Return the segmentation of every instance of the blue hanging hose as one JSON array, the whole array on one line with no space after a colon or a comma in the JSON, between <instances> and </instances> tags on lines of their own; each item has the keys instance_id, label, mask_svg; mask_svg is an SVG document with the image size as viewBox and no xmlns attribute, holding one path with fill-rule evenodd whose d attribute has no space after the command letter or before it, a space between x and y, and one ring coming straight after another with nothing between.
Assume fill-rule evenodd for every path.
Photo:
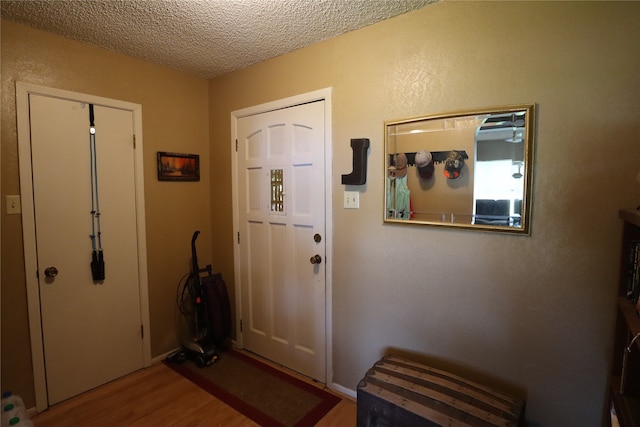
<instances>
[{"instance_id":1,"label":"blue hanging hose","mask_svg":"<svg viewBox=\"0 0 640 427\"><path fill-rule=\"evenodd\" d=\"M94 281L103 281L105 278L105 268L103 252L101 241L101 229L99 201L97 161L97 153L94 118L94 105L89 103L90 139L89 137L90 159L91 191L92 203L91 211L92 219L92 233L90 236L92 243L92 259L91 264L92 276ZM96 230L97 232L97 240L96 237Z\"/></svg>"}]
</instances>

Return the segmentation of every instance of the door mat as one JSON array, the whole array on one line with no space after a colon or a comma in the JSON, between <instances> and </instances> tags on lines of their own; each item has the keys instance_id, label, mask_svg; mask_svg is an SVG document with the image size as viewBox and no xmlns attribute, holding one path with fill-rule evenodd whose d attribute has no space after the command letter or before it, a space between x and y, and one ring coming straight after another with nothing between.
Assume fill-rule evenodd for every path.
<instances>
[{"instance_id":1,"label":"door mat","mask_svg":"<svg viewBox=\"0 0 640 427\"><path fill-rule=\"evenodd\" d=\"M222 401L262 426L282 426L289 427L314 425L330 411L341 399L334 395L234 350L223 352L215 363L205 368L199 368L189 360L180 364L164 361L167 366Z\"/></svg>"}]
</instances>

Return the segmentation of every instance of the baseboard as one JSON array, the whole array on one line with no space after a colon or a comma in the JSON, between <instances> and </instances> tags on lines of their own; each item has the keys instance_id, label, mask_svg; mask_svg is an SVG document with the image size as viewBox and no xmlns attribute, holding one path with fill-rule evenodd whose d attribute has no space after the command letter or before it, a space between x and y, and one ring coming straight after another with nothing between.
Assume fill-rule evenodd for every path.
<instances>
[{"instance_id":1,"label":"baseboard","mask_svg":"<svg viewBox=\"0 0 640 427\"><path fill-rule=\"evenodd\" d=\"M152 358L151 363L152 366L157 364L163 362L167 357L168 356L181 349L183 347L177 347L165 353ZM237 348L237 344L235 340L230 340L231 349L232 348Z\"/></svg>"},{"instance_id":2,"label":"baseboard","mask_svg":"<svg viewBox=\"0 0 640 427\"><path fill-rule=\"evenodd\" d=\"M151 361L151 366L156 365L164 361L167 357L168 356L181 349L181 347L176 348L158 356L154 357Z\"/></svg>"},{"instance_id":3,"label":"baseboard","mask_svg":"<svg viewBox=\"0 0 640 427\"><path fill-rule=\"evenodd\" d=\"M331 388L333 390L344 395L353 399L353 400L357 400L357 392L353 390L336 383L332 383Z\"/></svg>"}]
</instances>

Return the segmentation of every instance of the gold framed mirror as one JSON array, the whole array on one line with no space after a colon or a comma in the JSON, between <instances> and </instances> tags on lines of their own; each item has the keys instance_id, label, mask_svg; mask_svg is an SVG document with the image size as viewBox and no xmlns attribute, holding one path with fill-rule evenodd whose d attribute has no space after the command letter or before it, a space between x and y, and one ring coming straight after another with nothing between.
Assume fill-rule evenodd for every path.
<instances>
[{"instance_id":1,"label":"gold framed mirror","mask_svg":"<svg viewBox=\"0 0 640 427\"><path fill-rule=\"evenodd\" d=\"M384 171L385 180L384 211L384 223L455 227L513 233L529 234L533 169L535 104L523 104L438 114L384 122L385 142Z\"/></svg>"}]
</instances>

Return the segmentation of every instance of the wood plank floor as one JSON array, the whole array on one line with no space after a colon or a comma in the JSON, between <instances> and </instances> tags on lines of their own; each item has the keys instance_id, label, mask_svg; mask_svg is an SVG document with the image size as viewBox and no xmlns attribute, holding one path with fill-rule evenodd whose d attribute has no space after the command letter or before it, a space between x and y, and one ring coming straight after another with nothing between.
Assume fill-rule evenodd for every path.
<instances>
[{"instance_id":1,"label":"wood plank floor","mask_svg":"<svg viewBox=\"0 0 640 427\"><path fill-rule=\"evenodd\" d=\"M161 363L129 375L54 406L46 411L31 418L35 427L76 426L177 426L258 426L254 422L192 383ZM356 403L348 397L339 395L343 399L316 425L321 427L334 426L356 426ZM319 387L323 387L302 377L297 377Z\"/></svg>"}]
</instances>

